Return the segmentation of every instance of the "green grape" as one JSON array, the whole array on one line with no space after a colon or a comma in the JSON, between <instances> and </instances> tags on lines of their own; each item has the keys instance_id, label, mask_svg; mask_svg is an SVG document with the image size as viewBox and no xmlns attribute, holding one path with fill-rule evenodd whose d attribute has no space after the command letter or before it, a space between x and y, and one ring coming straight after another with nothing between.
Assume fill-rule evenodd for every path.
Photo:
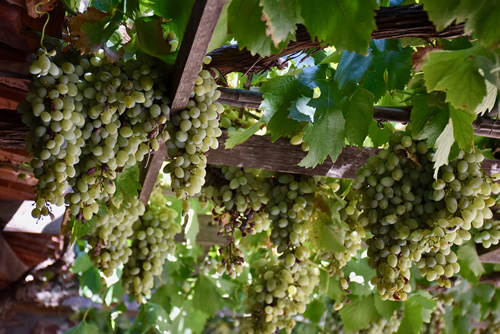
<instances>
[{"instance_id":1,"label":"green grape","mask_svg":"<svg viewBox=\"0 0 500 334\"><path fill-rule=\"evenodd\" d=\"M157 190L152 194L146 210L143 216L133 224L133 233L131 250L129 258L124 267L122 277L122 282L125 290L134 295L139 303L149 296L153 287L153 277L161 274L164 263L169 255L174 253L175 247L174 236L181 231L180 226L176 224L175 219L178 215L176 211L168 207L166 198L161 194L161 190Z\"/></svg>"},{"instance_id":2,"label":"green grape","mask_svg":"<svg viewBox=\"0 0 500 334\"><path fill-rule=\"evenodd\" d=\"M390 137L391 146L370 159L357 173L353 186L359 199L358 209L363 211L357 220L366 222L365 227L373 236L367 240L369 264L378 273L372 280L383 299L404 300L411 290L409 283L411 266L416 264L421 274L431 281L437 280L440 285L448 287L451 285L449 278L459 271L459 265L448 261L445 255L452 254L450 259L454 261L454 253L449 249L453 245L459 245L472 238L469 228L483 226L485 217L492 217L491 207L494 203L491 197L493 187L482 173L477 162L483 159L481 154L460 152L457 159L442 167L433 179L433 170L432 151L423 141L414 141L408 132L397 132ZM401 171L394 177L391 169Z\"/></svg>"}]
</instances>

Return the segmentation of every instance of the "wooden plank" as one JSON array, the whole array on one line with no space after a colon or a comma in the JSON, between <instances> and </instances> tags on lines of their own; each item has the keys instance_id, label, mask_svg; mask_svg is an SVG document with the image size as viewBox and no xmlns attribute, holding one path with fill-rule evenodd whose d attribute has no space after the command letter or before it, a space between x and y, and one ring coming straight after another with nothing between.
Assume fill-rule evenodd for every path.
<instances>
[{"instance_id":1,"label":"wooden plank","mask_svg":"<svg viewBox=\"0 0 500 334\"><path fill-rule=\"evenodd\" d=\"M226 0L196 0L194 4L188 24L172 73L172 101L171 110L173 113L178 112L185 108L186 106L198 75L200 71L214 30Z\"/></svg>"},{"instance_id":2,"label":"wooden plank","mask_svg":"<svg viewBox=\"0 0 500 334\"><path fill-rule=\"evenodd\" d=\"M500 248L497 248L496 250L490 251L479 256L480 261L484 263L487 263L500 264Z\"/></svg>"},{"instance_id":3,"label":"wooden plank","mask_svg":"<svg viewBox=\"0 0 500 334\"><path fill-rule=\"evenodd\" d=\"M287 139L281 138L272 143L269 136L253 136L243 143L227 151L224 147L225 140L229 137L224 133L219 139L219 148L216 150L210 150L207 155L207 163L209 164L253 168L299 174L325 176L341 178L354 178L357 170L361 167L370 156L376 154L380 149L367 147L360 149L357 147L347 146L339 156L336 162L332 162L329 158L322 164L314 168L304 168L296 165L306 156L307 152L303 152L299 146L291 145ZM485 160L482 165L485 172L489 174L500 172L500 161L492 160Z\"/></svg>"},{"instance_id":4,"label":"wooden plank","mask_svg":"<svg viewBox=\"0 0 500 334\"><path fill-rule=\"evenodd\" d=\"M172 77L171 92L172 96L171 113L181 112L186 106L194 86L197 77L200 71L214 30L223 8L225 0L196 0L194 4L182 43L173 68ZM154 187L158 175L163 162L167 156L165 143L161 142L159 151L154 155L146 169L141 170L141 178L143 181L140 196L141 201L146 204Z\"/></svg>"}]
</instances>

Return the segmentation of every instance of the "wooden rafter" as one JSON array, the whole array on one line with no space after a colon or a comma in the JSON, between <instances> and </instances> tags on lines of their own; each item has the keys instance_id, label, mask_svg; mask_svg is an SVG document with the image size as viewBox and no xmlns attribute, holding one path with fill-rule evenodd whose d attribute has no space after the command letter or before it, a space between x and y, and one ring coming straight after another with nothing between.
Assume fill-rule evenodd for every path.
<instances>
[{"instance_id":1,"label":"wooden rafter","mask_svg":"<svg viewBox=\"0 0 500 334\"><path fill-rule=\"evenodd\" d=\"M198 75L200 71L215 27L224 5L225 0L196 0L193 6L193 8L172 74L171 90L172 98L171 113L175 113L183 110L186 106ZM146 204L154 187L158 175L162 164L166 157L166 147L163 142L159 151L154 154L147 168L143 169L141 178L143 182L139 199Z\"/></svg>"}]
</instances>

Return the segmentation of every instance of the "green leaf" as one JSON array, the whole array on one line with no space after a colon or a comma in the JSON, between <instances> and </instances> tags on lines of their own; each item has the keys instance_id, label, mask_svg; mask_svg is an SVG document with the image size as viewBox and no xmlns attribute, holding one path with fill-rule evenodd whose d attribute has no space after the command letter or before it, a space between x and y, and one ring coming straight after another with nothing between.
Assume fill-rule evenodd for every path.
<instances>
[{"instance_id":1,"label":"green leaf","mask_svg":"<svg viewBox=\"0 0 500 334\"><path fill-rule=\"evenodd\" d=\"M253 55L258 54L262 56L267 56L271 55L271 50L272 42L270 37L266 33L266 24L261 20L263 13L260 4L260 0L233 0L229 6L228 13L228 26L235 39L238 41L238 45L240 49L247 48ZM249 27L251 27L251 31L249 31Z\"/></svg>"},{"instance_id":2,"label":"green leaf","mask_svg":"<svg viewBox=\"0 0 500 334\"><path fill-rule=\"evenodd\" d=\"M303 315L313 323L319 323L323 314L324 308L325 308L325 304L324 299L315 299L308 305L306 310Z\"/></svg>"},{"instance_id":3,"label":"green leaf","mask_svg":"<svg viewBox=\"0 0 500 334\"><path fill-rule=\"evenodd\" d=\"M288 117L291 104L297 97L300 91L300 87L298 81L292 76L279 76L263 83L260 89L260 91L264 93L262 102L260 108L263 112L262 120L267 123L267 127L271 134L272 141L274 141L280 137L289 134L298 126L299 122Z\"/></svg>"},{"instance_id":4,"label":"green leaf","mask_svg":"<svg viewBox=\"0 0 500 334\"><path fill-rule=\"evenodd\" d=\"M472 240L460 246L457 254L458 258L458 262L461 268L459 274L466 279L471 282L475 283L479 282L479 279L484 272L485 274L485 270L480 260L476 250L475 244Z\"/></svg>"},{"instance_id":5,"label":"green leaf","mask_svg":"<svg viewBox=\"0 0 500 334\"><path fill-rule=\"evenodd\" d=\"M413 96L412 101L413 106L411 111L410 118L412 126L412 136L417 137L423 129L426 124L437 114L443 110L436 106L432 107L428 105L427 100L427 94L417 94Z\"/></svg>"},{"instance_id":6,"label":"green leaf","mask_svg":"<svg viewBox=\"0 0 500 334\"><path fill-rule=\"evenodd\" d=\"M312 98L303 96L292 102L290 109L290 118L300 122L304 121L309 122L313 122L316 109L308 105Z\"/></svg>"},{"instance_id":7,"label":"green leaf","mask_svg":"<svg viewBox=\"0 0 500 334\"><path fill-rule=\"evenodd\" d=\"M213 33L208 47L207 49L207 53L215 49L221 47L225 43L228 38L228 9L230 2L226 2L224 6Z\"/></svg>"},{"instance_id":8,"label":"green leaf","mask_svg":"<svg viewBox=\"0 0 500 334\"><path fill-rule=\"evenodd\" d=\"M264 122L262 121L258 121L258 122L253 124L248 128L243 131L239 131L235 132L229 134L229 138L225 141L225 149L230 149L244 142L254 134L263 126Z\"/></svg>"},{"instance_id":9,"label":"green leaf","mask_svg":"<svg viewBox=\"0 0 500 334\"><path fill-rule=\"evenodd\" d=\"M377 296L375 296L374 300L375 308L376 308L378 312L383 318L388 319L392 317L394 313L394 311L401 309L402 305L405 305L401 302L392 301L386 300L382 300L381 298L377 298Z\"/></svg>"},{"instance_id":10,"label":"green leaf","mask_svg":"<svg viewBox=\"0 0 500 334\"><path fill-rule=\"evenodd\" d=\"M297 0L260 0L260 5L262 8L262 15L261 19L266 23L266 34L272 38L275 48L279 47L280 43L287 41L295 37L296 24L301 23L300 10L297 3Z\"/></svg>"},{"instance_id":11,"label":"green leaf","mask_svg":"<svg viewBox=\"0 0 500 334\"><path fill-rule=\"evenodd\" d=\"M436 309L437 303L433 300L431 295L425 291L418 291L414 295L404 302L404 311L403 318L397 334L416 334L420 333L425 318L430 318L431 312Z\"/></svg>"},{"instance_id":12,"label":"green leaf","mask_svg":"<svg viewBox=\"0 0 500 334\"><path fill-rule=\"evenodd\" d=\"M88 254L89 253L83 252L79 254L78 255L70 269L71 272L74 273L80 274L90 269L93 265Z\"/></svg>"},{"instance_id":13,"label":"green leaf","mask_svg":"<svg viewBox=\"0 0 500 334\"><path fill-rule=\"evenodd\" d=\"M380 123L376 120L372 120L369 127L369 132L368 134L372 142L374 147L380 147L388 143L390 135L391 135L393 131L391 131L392 126L389 122ZM378 127L382 123L383 127L383 128Z\"/></svg>"},{"instance_id":14,"label":"green leaf","mask_svg":"<svg viewBox=\"0 0 500 334\"><path fill-rule=\"evenodd\" d=\"M141 185L139 181L139 169L138 165L135 165L124 168L122 172L118 173L117 177L115 181L116 185L116 191L130 197L134 198L138 196Z\"/></svg>"},{"instance_id":15,"label":"green leaf","mask_svg":"<svg viewBox=\"0 0 500 334\"><path fill-rule=\"evenodd\" d=\"M449 122L449 113L448 108L444 109L436 110L428 122L423 129L419 139L427 139L426 141L429 146L434 147L436 146L436 142L439 137L442 133Z\"/></svg>"},{"instance_id":16,"label":"green leaf","mask_svg":"<svg viewBox=\"0 0 500 334\"><path fill-rule=\"evenodd\" d=\"M99 270L94 267L92 267L82 273L83 274L79 277L81 292L82 290L82 295L88 298L98 298L98 296L104 287L101 281Z\"/></svg>"},{"instance_id":17,"label":"green leaf","mask_svg":"<svg viewBox=\"0 0 500 334\"><path fill-rule=\"evenodd\" d=\"M453 131L454 137L458 144L459 148L469 152L474 143L474 130L472 124L476 116L476 115L460 109L456 109L450 106L449 114L453 124Z\"/></svg>"},{"instance_id":18,"label":"green leaf","mask_svg":"<svg viewBox=\"0 0 500 334\"><path fill-rule=\"evenodd\" d=\"M118 282L110 286L106 292L105 296L104 297L104 303L108 306L119 301L123 298L124 292L123 286L121 281L118 281Z\"/></svg>"},{"instance_id":19,"label":"green leaf","mask_svg":"<svg viewBox=\"0 0 500 334\"><path fill-rule=\"evenodd\" d=\"M452 145L454 144L453 129L453 124L451 118L447 125L441 134L436 141L436 149L435 154L433 158L434 164L434 178L437 179L438 172L440 167L448 164L448 161Z\"/></svg>"},{"instance_id":20,"label":"green leaf","mask_svg":"<svg viewBox=\"0 0 500 334\"><path fill-rule=\"evenodd\" d=\"M317 216L314 220L310 222L309 237L311 243L316 250L322 250L336 252L341 252L345 251L345 247L343 246L344 240L345 230L337 228L333 223L332 225L331 217L323 212L319 212Z\"/></svg>"},{"instance_id":21,"label":"green leaf","mask_svg":"<svg viewBox=\"0 0 500 334\"><path fill-rule=\"evenodd\" d=\"M145 7L153 9L155 14L160 16L168 20L169 22L168 26L170 31L173 31L176 35L180 42L182 42L185 30L187 26L194 2L194 0L173 1L171 0L141 0L141 2Z\"/></svg>"},{"instance_id":22,"label":"green leaf","mask_svg":"<svg viewBox=\"0 0 500 334\"><path fill-rule=\"evenodd\" d=\"M342 103L342 109L346 124L345 125L345 132L350 143L361 147L369 132L369 128L373 118L373 95L368 91L364 89L359 89L347 100Z\"/></svg>"},{"instance_id":23,"label":"green leaf","mask_svg":"<svg viewBox=\"0 0 500 334\"><path fill-rule=\"evenodd\" d=\"M343 269L345 276L349 277L351 273L355 273L357 276L361 276L363 278L363 282L359 283L355 282L351 282L350 287L353 291L353 293L361 296L367 295L372 293L372 287L368 283L375 274L374 270L369 266L367 257L361 258L361 252L358 252L355 257L352 258Z\"/></svg>"},{"instance_id":24,"label":"green leaf","mask_svg":"<svg viewBox=\"0 0 500 334\"><path fill-rule=\"evenodd\" d=\"M206 276L200 275L197 280L196 284L194 288L193 303L193 307L200 311L205 313L210 317L214 315L216 311L220 308L220 302L221 296L219 290L212 280Z\"/></svg>"},{"instance_id":25,"label":"green leaf","mask_svg":"<svg viewBox=\"0 0 500 334\"><path fill-rule=\"evenodd\" d=\"M353 298L350 304L345 306L339 311L344 327L347 332L360 330L366 328L378 318L378 314L374 305L374 295L370 295L362 298Z\"/></svg>"},{"instance_id":26,"label":"green leaf","mask_svg":"<svg viewBox=\"0 0 500 334\"><path fill-rule=\"evenodd\" d=\"M139 313L136 318L132 326L131 330L140 331L141 333L145 333L152 329L156 330L155 332L163 333L169 331L168 321L169 317L167 313L163 307L157 304L150 302L141 305L139 309Z\"/></svg>"},{"instance_id":27,"label":"green leaf","mask_svg":"<svg viewBox=\"0 0 500 334\"><path fill-rule=\"evenodd\" d=\"M417 303L413 303L405 302L404 307L404 311L402 320L398 330L397 334L419 334L421 329L423 325L422 312L423 306Z\"/></svg>"},{"instance_id":28,"label":"green leaf","mask_svg":"<svg viewBox=\"0 0 500 334\"><path fill-rule=\"evenodd\" d=\"M495 85L486 80L486 86L487 94L484 98L482 102L478 105L474 111L474 113L482 116L483 115L488 111L490 111L494 108L496 101L498 93L499 88Z\"/></svg>"},{"instance_id":29,"label":"green leaf","mask_svg":"<svg viewBox=\"0 0 500 334\"><path fill-rule=\"evenodd\" d=\"M142 17L135 19L136 31L136 44L139 49L144 52L153 56L164 56L170 53L171 48L169 43L163 38L163 34L161 22L161 18Z\"/></svg>"},{"instance_id":30,"label":"green leaf","mask_svg":"<svg viewBox=\"0 0 500 334\"><path fill-rule=\"evenodd\" d=\"M443 30L456 20L456 9L460 2L460 0L421 0L424 6L425 11L428 13L430 19L434 24L439 32Z\"/></svg>"},{"instance_id":31,"label":"green leaf","mask_svg":"<svg viewBox=\"0 0 500 334\"><path fill-rule=\"evenodd\" d=\"M365 56L354 52L344 51L342 54L335 73L334 78L338 83L339 87L341 89L349 82L353 82L358 83L362 79L372 63L373 59L372 55Z\"/></svg>"},{"instance_id":32,"label":"green leaf","mask_svg":"<svg viewBox=\"0 0 500 334\"><path fill-rule=\"evenodd\" d=\"M446 102L450 102L456 109L462 109L473 112L486 95L486 88L485 79L479 72L479 68L475 59L478 55L480 48L475 47L465 50L432 52L428 54L428 60L422 67L428 92L435 90L446 91Z\"/></svg>"},{"instance_id":33,"label":"green leaf","mask_svg":"<svg viewBox=\"0 0 500 334\"><path fill-rule=\"evenodd\" d=\"M375 10L378 6L377 1L373 0L369 0L361 2L346 0L339 0L335 1L325 0L299 0L301 9L300 11L304 20L304 24L312 38L317 37L319 40L331 45L338 49L343 49L356 52L362 54L367 54L372 31L376 30L375 17Z\"/></svg>"},{"instance_id":34,"label":"green leaf","mask_svg":"<svg viewBox=\"0 0 500 334\"><path fill-rule=\"evenodd\" d=\"M95 227L98 221L97 217L95 214L91 219L84 222L77 220L73 217L71 218L72 222L71 242L73 242L78 238L84 237L94 230Z\"/></svg>"},{"instance_id":35,"label":"green leaf","mask_svg":"<svg viewBox=\"0 0 500 334\"><path fill-rule=\"evenodd\" d=\"M82 321L82 322L64 332L64 334L94 334L99 332L99 328L93 324L90 324L84 321Z\"/></svg>"}]
</instances>

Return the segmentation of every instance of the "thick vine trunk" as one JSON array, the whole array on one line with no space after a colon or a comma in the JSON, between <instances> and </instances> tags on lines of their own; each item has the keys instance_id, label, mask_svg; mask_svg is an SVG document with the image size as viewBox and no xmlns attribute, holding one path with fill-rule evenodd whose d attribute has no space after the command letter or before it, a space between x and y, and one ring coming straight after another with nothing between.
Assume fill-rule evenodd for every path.
<instances>
[{"instance_id":1,"label":"thick vine trunk","mask_svg":"<svg viewBox=\"0 0 500 334\"><path fill-rule=\"evenodd\" d=\"M463 24L453 25L440 32L436 31L435 26L429 21L428 16L421 5L411 5L407 6L399 6L377 9L376 20L377 29L372 34L373 39L393 39L407 37L416 37L424 39L443 38L453 38L465 35ZM219 70L223 74L234 72L251 73L256 73L263 70L267 70L274 66L280 67L284 64L281 58L290 54L304 50L321 48L326 46L315 40L313 41L306 30L304 26L299 26L296 33L296 41L290 43L283 51L278 54L267 57L262 57L258 55L253 55L246 49L240 51L238 45L228 45L217 49L209 53L212 58L211 65Z\"/></svg>"}]
</instances>

